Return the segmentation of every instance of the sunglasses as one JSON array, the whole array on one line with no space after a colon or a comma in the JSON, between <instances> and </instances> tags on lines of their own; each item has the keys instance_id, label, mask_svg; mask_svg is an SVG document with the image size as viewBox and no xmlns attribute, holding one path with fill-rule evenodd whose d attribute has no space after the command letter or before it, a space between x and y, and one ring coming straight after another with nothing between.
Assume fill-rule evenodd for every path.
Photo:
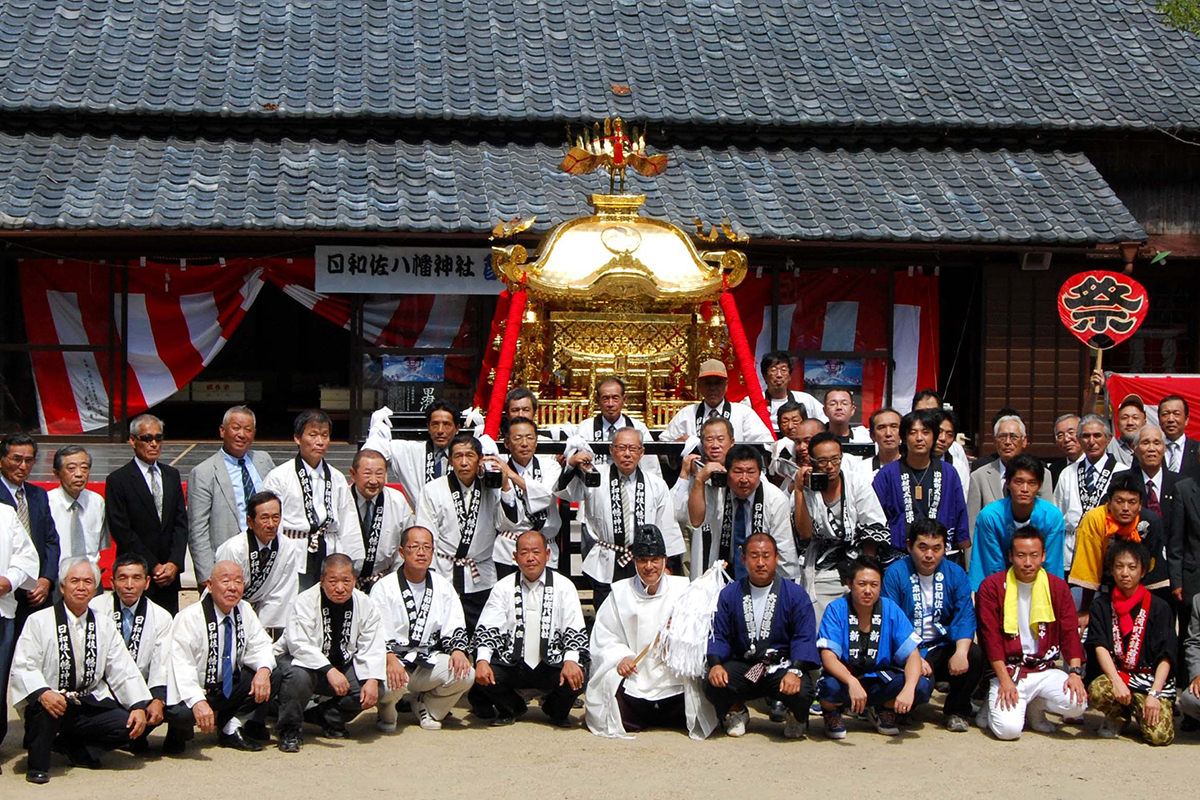
<instances>
[{"instance_id":1,"label":"sunglasses","mask_svg":"<svg viewBox=\"0 0 1200 800\"><path fill-rule=\"evenodd\" d=\"M164 434L159 433L157 434L143 434L136 437L139 441L145 443L158 442L160 443L164 441Z\"/></svg>"}]
</instances>

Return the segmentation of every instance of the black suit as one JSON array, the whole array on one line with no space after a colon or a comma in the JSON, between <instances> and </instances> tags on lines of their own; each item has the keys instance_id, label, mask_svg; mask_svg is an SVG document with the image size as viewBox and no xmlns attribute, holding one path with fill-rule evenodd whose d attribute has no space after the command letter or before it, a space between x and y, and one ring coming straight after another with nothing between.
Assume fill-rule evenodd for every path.
<instances>
[{"instance_id":1,"label":"black suit","mask_svg":"<svg viewBox=\"0 0 1200 800\"><path fill-rule=\"evenodd\" d=\"M50 581L51 590L42 604L34 606L29 603L26 590L17 590L16 636L20 634L25 619L33 612L51 605L58 580L58 569L60 558L60 541L50 510L47 491L26 481L23 487L29 516L30 536L39 558L38 580L44 578ZM6 485L0 480L0 501L16 509L16 501Z\"/></svg>"},{"instance_id":2,"label":"black suit","mask_svg":"<svg viewBox=\"0 0 1200 800\"><path fill-rule=\"evenodd\" d=\"M1172 590L1183 589L1182 608L1190 608L1192 599L1200 590L1200 484L1190 478L1179 481L1175 488L1171 523L1168 527L1168 563Z\"/></svg>"},{"instance_id":3,"label":"black suit","mask_svg":"<svg viewBox=\"0 0 1200 800\"><path fill-rule=\"evenodd\" d=\"M163 495L163 514L160 522L149 486L137 462L132 460L107 476L106 482L106 518L110 535L117 548L118 556L127 552L136 552L146 559L152 571L160 564L170 561L182 572L188 538L187 516L179 471L158 461ZM168 586L160 586L153 582L145 595L173 614L178 612L179 575Z\"/></svg>"},{"instance_id":4,"label":"black suit","mask_svg":"<svg viewBox=\"0 0 1200 800\"><path fill-rule=\"evenodd\" d=\"M1169 531L1173 518L1173 510L1178 483L1183 479L1180 475L1163 468L1154 480L1160 507L1160 513L1165 533L1169 540ZM1144 492L1145 487L1141 469L1136 460L1130 468Z\"/></svg>"},{"instance_id":5,"label":"black suit","mask_svg":"<svg viewBox=\"0 0 1200 800\"><path fill-rule=\"evenodd\" d=\"M1046 466L1051 475L1053 485L1052 488L1055 488L1060 475L1065 468L1071 463L1064 455L1046 462Z\"/></svg>"},{"instance_id":6,"label":"black suit","mask_svg":"<svg viewBox=\"0 0 1200 800\"><path fill-rule=\"evenodd\" d=\"M1178 472L1181 478L1191 478L1200 480L1200 442L1190 438L1186 438L1180 465ZM1169 454L1164 457L1169 459Z\"/></svg>"}]
</instances>

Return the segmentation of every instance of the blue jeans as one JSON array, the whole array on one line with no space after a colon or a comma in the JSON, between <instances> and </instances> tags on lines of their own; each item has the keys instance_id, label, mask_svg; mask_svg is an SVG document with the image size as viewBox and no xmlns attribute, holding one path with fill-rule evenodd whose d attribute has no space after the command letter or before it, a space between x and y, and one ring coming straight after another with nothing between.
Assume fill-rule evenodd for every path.
<instances>
[{"instance_id":1,"label":"blue jeans","mask_svg":"<svg viewBox=\"0 0 1200 800\"><path fill-rule=\"evenodd\" d=\"M884 703L896 697L904 687L904 676L903 671L890 670L873 676L858 678L867 693L867 707L881 708ZM847 686L832 676L826 675L819 680L817 686L817 699L844 707L850 705L850 698ZM932 687L928 678L920 677L915 688L913 707L926 703L930 697Z\"/></svg>"}]
</instances>

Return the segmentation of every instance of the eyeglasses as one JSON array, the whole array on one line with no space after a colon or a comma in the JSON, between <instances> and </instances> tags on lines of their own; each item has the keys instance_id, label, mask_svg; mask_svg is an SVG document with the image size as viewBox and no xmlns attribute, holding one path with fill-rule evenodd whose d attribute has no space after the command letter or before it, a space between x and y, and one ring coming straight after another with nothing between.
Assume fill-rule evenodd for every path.
<instances>
[{"instance_id":1,"label":"eyeglasses","mask_svg":"<svg viewBox=\"0 0 1200 800\"><path fill-rule=\"evenodd\" d=\"M822 468L830 466L838 466L842 461L842 456L835 456L837 457L817 458L811 459L814 465Z\"/></svg>"},{"instance_id":2,"label":"eyeglasses","mask_svg":"<svg viewBox=\"0 0 1200 800\"><path fill-rule=\"evenodd\" d=\"M144 443L158 442L160 443L164 441L164 434L159 433L157 434L142 434L136 437L140 441Z\"/></svg>"},{"instance_id":3,"label":"eyeglasses","mask_svg":"<svg viewBox=\"0 0 1200 800\"><path fill-rule=\"evenodd\" d=\"M410 552L417 553L432 553L434 549L433 545L425 544L410 544L405 545L404 549Z\"/></svg>"},{"instance_id":4,"label":"eyeglasses","mask_svg":"<svg viewBox=\"0 0 1200 800\"><path fill-rule=\"evenodd\" d=\"M1073 431L1060 431L1055 433L1055 439L1060 441L1075 437L1075 434Z\"/></svg>"},{"instance_id":5,"label":"eyeglasses","mask_svg":"<svg viewBox=\"0 0 1200 800\"><path fill-rule=\"evenodd\" d=\"M641 445L623 444L618 445L611 445L611 451L618 453L634 453L640 450L642 447Z\"/></svg>"},{"instance_id":6,"label":"eyeglasses","mask_svg":"<svg viewBox=\"0 0 1200 800\"><path fill-rule=\"evenodd\" d=\"M993 435L996 441L1017 441L1023 438L1020 434L1014 433L1002 433Z\"/></svg>"},{"instance_id":7,"label":"eyeglasses","mask_svg":"<svg viewBox=\"0 0 1200 800\"><path fill-rule=\"evenodd\" d=\"M23 464L33 465L36 460L36 456L23 456L13 453L12 453L5 457L13 463L18 465Z\"/></svg>"}]
</instances>

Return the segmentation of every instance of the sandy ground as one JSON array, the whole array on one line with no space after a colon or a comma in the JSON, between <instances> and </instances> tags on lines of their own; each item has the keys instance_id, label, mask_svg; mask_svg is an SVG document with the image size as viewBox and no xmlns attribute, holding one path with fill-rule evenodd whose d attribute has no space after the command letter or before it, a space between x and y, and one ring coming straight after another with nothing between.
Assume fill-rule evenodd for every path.
<instances>
[{"instance_id":1,"label":"sandy ground","mask_svg":"<svg viewBox=\"0 0 1200 800\"><path fill-rule=\"evenodd\" d=\"M602 740L582 729L562 730L551 727L536 707L513 728L491 729L459 709L441 732L423 732L410 717L393 736L376 733L373 710L349 725L352 738L340 742L323 739L316 728L307 728L302 753L288 756L271 747L259 753L240 753L216 747L215 736L198 735L184 757L164 757L160 751L161 733L154 733L150 752L140 759L118 751L105 756L103 770L71 769L65 758L56 755L50 784L39 787L24 782L25 756L20 747L21 723L13 717L1 755L0 797L54 798L208 796L307 797L345 791L341 796L426 796L562 798L703 798L817 796L836 791L850 797L876 797L886 790L962 796L1012 796L1012 776L1024 776L1024 797L1179 797L1200 779L1200 734L1182 734L1171 747L1152 749L1133 736L1116 741L1098 740L1091 731L1096 719L1090 714L1086 730L1071 726L1049 736L1028 732L1018 742L998 742L974 728L963 734L950 734L940 728L940 712L927 707L917 712L918 727L895 738L881 737L862 722L848 720L849 738L838 743L824 738L820 721L814 719L808 741L783 740L780 727L755 714L745 737L737 741L720 734L705 742L690 741L685 734L665 731L641 733L635 740ZM953 792L939 792L930 775L957 774Z\"/></svg>"}]
</instances>

